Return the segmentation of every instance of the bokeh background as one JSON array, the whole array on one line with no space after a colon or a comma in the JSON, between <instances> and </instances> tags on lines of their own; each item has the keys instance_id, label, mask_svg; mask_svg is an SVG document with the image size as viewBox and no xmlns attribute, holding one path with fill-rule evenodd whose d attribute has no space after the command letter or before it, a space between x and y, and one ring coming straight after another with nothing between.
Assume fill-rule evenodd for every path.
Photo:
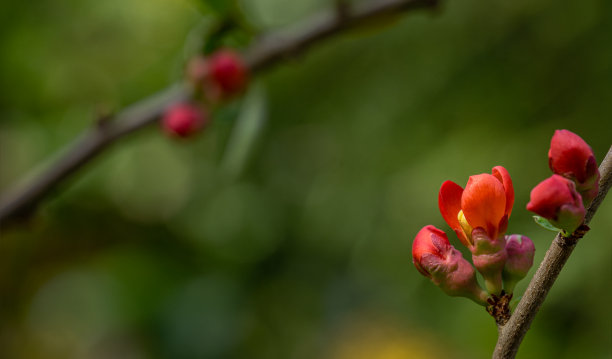
<instances>
[{"instance_id":1,"label":"bokeh background","mask_svg":"<svg viewBox=\"0 0 612 359\"><path fill-rule=\"evenodd\" d=\"M525 208L531 188L549 175L547 149L554 129L567 128L584 137L600 161L612 142L612 4L604 0L561 2L549 0L444 1L437 11L408 14L338 36L256 77L253 96L260 130L246 151L231 148L234 125L252 109L239 99L220 110L205 134L188 141L169 140L155 125L123 141L97 158L45 201L30 223L0 229L0 358L325 358L334 359L489 358L496 340L496 326L484 310L466 299L448 297L413 269L410 244L419 228L431 223L451 233L437 210L437 190L447 178L464 185L469 175L488 171L497 164L507 167L514 181L517 199L508 230L534 239L538 264L554 235L535 225ZM43 0L32 2L9 0L0 2L0 190L4 193L37 170L91 123L99 108L121 108L180 79L183 65L205 27L223 11L223 2L144 0ZM569 260L519 350L519 358L610 358L612 354L612 199L607 198L592 222L592 229ZM270 31L296 23L332 6L323 0L243 0L237 5L252 31ZM523 293L526 279L517 288Z\"/></svg>"}]
</instances>

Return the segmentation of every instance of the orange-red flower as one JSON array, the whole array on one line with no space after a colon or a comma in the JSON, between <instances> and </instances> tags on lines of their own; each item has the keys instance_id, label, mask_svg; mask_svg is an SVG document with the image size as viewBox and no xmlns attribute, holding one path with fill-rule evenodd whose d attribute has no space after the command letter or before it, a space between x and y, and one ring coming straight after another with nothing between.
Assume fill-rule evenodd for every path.
<instances>
[{"instance_id":1,"label":"orange-red flower","mask_svg":"<svg viewBox=\"0 0 612 359\"><path fill-rule=\"evenodd\" d=\"M493 241L506 231L508 219L511 213L514 200L514 193L512 181L506 169L501 166L497 166L492 169L492 174L478 174L470 177L465 189L451 181L447 181L442 184L439 194L439 208L444 219L455 232L463 244L472 249L474 243L472 239L472 230L476 228L482 228Z\"/></svg>"}]
</instances>

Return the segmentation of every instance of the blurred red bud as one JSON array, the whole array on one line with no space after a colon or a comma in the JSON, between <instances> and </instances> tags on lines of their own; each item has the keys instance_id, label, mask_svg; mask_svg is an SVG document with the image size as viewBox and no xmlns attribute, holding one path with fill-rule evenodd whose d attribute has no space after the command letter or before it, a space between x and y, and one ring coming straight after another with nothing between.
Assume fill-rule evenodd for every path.
<instances>
[{"instance_id":1,"label":"blurred red bud","mask_svg":"<svg viewBox=\"0 0 612 359\"><path fill-rule=\"evenodd\" d=\"M211 84L219 90L221 97L226 98L238 94L244 90L248 81L248 70L241 57L238 53L228 49L217 51L208 58L208 68Z\"/></svg>"},{"instance_id":2,"label":"blurred red bud","mask_svg":"<svg viewBox=\"0 0 612 359\"><path fill-rule=\"evenodd\" d=\"M208 121L208 114L201 108L189 103L181 103L171 106L165 113L162 120L162 125L165 132L171 135L181 137L187 137L197 132L205 126Z\"/></svg>"}]
</instances>

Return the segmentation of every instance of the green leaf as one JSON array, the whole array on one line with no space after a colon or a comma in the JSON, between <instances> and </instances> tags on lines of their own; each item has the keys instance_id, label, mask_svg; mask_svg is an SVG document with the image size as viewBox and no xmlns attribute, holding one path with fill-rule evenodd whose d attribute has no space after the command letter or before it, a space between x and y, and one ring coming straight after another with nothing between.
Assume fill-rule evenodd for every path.
<instances>
[{"instance_id":1,"label":"green leaf","mask_svg":"<svg viewBox=\"0 0 612 359\"><path fill-rule=\"evenodd\" d=\"M535 223L546 229L554 232L558 232L562 231L562 230L554 226L546 219L542 217L535 215L533 216Z\"/></svg>"}]
</instances>

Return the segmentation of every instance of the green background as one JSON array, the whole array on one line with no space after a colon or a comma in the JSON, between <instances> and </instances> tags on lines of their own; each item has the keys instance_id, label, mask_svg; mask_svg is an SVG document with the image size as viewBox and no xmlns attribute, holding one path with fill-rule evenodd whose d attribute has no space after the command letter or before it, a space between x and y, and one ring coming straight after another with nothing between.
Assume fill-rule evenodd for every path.
<instances>
[{"instance_id":1,"label":"green background","mask_svg":"<svg viewBox=\"0 0 612 359\"><path fill-rule=\"evenodd\" d=\"M517 196L508 231L532 237L536 247L536 263L540 262L554 235L535 225L525 208L532 187L550 175L547 163L548 144L555 129L567 128L585 138L601 161L612 141L612 4L604 0L561 2L549 0L444 1L438 10L409 14L351 31L314 46L309 52L256 76L255 104L266 109L264 126L235 171L227 171L230 138L243 101L235 101L216 113L214 123L199 137L182 142L165 137L155 125L123 141L92 162L45 201L29 223L1 229L0 241L0 358L490 358L498 334L493 321L482 308L465 299L448 297L416 271L411 262L411 243L419 228L430 223L446 231L454 245L461 246L437 210L437 190L447 178L465 186L468 176L489 171L498 164L509 169ZM0 189L3 194L30 175L93 122L97 110L123 107L180 79L183 65L207 24L223 11L223 0L208 6L187 1L139 0L44 0L32 2L10 0L0 3ZM592 229L576 249L537 316L520 349L518 358L609 358L612 354L612 237L612 200L606 199L591 224ZM238 9L256 32L292 25L332 5L323 0L244 0ZM525 279L516 290L521 294L528 283Z\"/></svg>"}]
</instances>

